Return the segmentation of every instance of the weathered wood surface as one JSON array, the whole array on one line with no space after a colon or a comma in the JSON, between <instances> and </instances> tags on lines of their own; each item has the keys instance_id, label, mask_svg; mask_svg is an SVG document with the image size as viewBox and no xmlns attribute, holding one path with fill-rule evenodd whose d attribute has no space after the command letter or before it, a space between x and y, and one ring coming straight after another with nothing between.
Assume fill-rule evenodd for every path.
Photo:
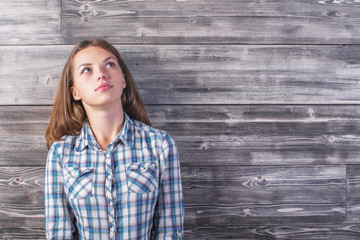
<instances>
[{"instance_id":1,"label":"weathered wood surface","mask_svg":"<svg viewBox=\"0 0 360 240\"><path fill-rule=\"evenodd\" d=\"M227 211L233 211L234 216L250 217L254 219L268 216L272 212L271 216L280 218L288 215L296 217L304 217L326 212L332 212L340 221L344 221L345 211L346 167L328 166L306 166L300 167L296 166L278 167L244 166L211 167L183 167L182 170L185 199L190 210L188 216L196 215L201 216L221 215L222 210ZM4 194L0 200L1 205L0 217L41 217L43 213L43 192L45 167L0 167L0 191L12 194ZM307 210L317 208L318 212ZM331 221L330 217L327 221Z\"/></svg>"},{"instance_id":2,"label":"weathered wood surface","mask_svg":"<svg viewBox=\"0 0 360 240\"><path fill-rule=\"evenodd\" d=\"M340 164L359 164L360 125L358 120L360 116L360 106L356 105L349 106L337 105L301 105L296 106L288 105L277 106L247 105L210 105L200 106L178 105L151 105L147 107L151 119L154 126L168 131L175 139L179 148L182 164L195 166L220 165L277 165ZM44 136L51 112L52 106L0 106L0 166L44 166L47 153Z\"/></svg>"},{"instance_id":3,"label":"weathered wood surface","mask_svg":"<svg viewBox=\"0 0 360 240\"><path fill-rule=\"evenodd\" d=\"M248 46L229 45L203 46L173 45L143 45L139 46L125 45L118 46L133 74L141 94L146 104L360 104L360 45L350 46ZM0 102L4 105L49 105L53 103L60 74L72 46L28 46L15 48L0 47L0 59L6 60L0 62L0 76L8 81L0 86Z\"/></svg>"},{"instance_id":4,"label":"weathered wood surface","mask_svg":"<svg viewBox=\"0 0 360 240\"><path fill-rule=\"evenodd\" d=\"M41 240L46 239L45 234L45 229L44 216L37 218L0 218L0 240L20 239Z\"/></svg>"},{"instance_id":5,"label":"weathered wood surface","mask_svg":"<svg viewBox=\"0 0 360 240\"><path fill-rule=\"evenodd\" d=\"M193 226L189 226L185 232L186 239L194 240L203 239L211 240L220 239L235 239L258 240L281 239L302 240L306 239L329 240L353 240L360 239L360 225L356 224L352 225L336 224L338 225L322 225L318 224L304 225L289 225L285 224L280 226L273 226L269 224L263 225L244 226L236 227L229 227L225 226L220 228L211 226L195 228Z\"/></svg>"},{"instance_id":6,"label":"weathered wood surface","mask_svg":"<svg viewBox=\"0 0 360 240\"><path fill-rule=\"evenodd\" d=\"M225 4L221 1L181 1L175 2L153 1L149 2L137 1L103 1L89 2L52 0L50 1L11 1L7 0L0 3L0 7L3 11L0 21L2 23L0 45L12 45L57 44L62 43L73 44L83 38L97 36L106 37L114 43L218 43L246 43L277 44L281 43L302 44L348 44L359 43L360 29L359 3L355 1L310 1L306 2L288 1L282 1L275 3L268 1L257 2L229 1Z\"/></svg>"},{"instance_id":7,"label":"weathered wood surface","mask_svg":"<svg viewBox=\"0 0 360 240\"><path fill-rule=\"evenodd\" d=\"M0 217L24 217L26 216L41 217L43 213L42 205L44 204L43 199L44 177L45 167L0 167L0 189L2 193L12 193L10 194L2 194L0 201L2 208L0 212ZM14 204L22 207L18 209L13 208Z\"/></svg>"},{"instance_id":8,"label":"weathered wood surface","mask_svg":"<svg viewBox=\"0 0 360 240\"><path fill-rule=\"evenodd\" d=\"M302 240L306 239L329 240L353 240L360 239L360 224L347 225L343 224L329 225L313 225L283 225L279 226L269 225L259 225L235 227L223 227L219 228L210 226L206 227L202 227L186 226L185 235L185 239L194 240L205 239L209 240L222 239L237 239L256 240L283 239ZM23 219L3 219L5 220L0 222L0 239L35 239L40 240L45 239L45 230L43 224L43 219L27 221L24 223Z\"/></svg>"},{"instance_id":9,"label":"weathered wood surface","mask_svg":"<svg viewBox=\"0 0 360 240\"><path fill-rule=\"evenodd\" d=\"M0 200L0 239L45 239L44 222L44 179L45 167L0 167L0 191L1 195Z\"/></svg>"},{"instance_id":10,"label":"weathered wood surface","mask_svg":"<svg viewBox=\"0 0 360 240\"><path fill-rule=\"evenodd\" d=\"M1 11L0 18L0 45L24 45L47 44L57 44L61 43L61 0L0 0L0 7Z\"/></svg>"},{"instance_id":11,"label":"weathered wood surface","mask_svg":"<svg viewBox=\"0 0 360 240\"><path fill-rule=\"evenodd\" d=\"M44 0L34 1L6 0L0 2L0 74L2 78L0 86L0 239L45 239L43 204L44 173L47 151L44 137L62 68L74 44L81 39L97 36L109 40L117 45L134 76L154 126L168 131L176 140L181 158L185 200L185 239L326 239L343 240L360 239L360 134L360 2L356 0L296 0L227 1L219 0L167 1L163 0L145 1L140 0L110 1Z\"/></svg>"},{"instance_id":12,"label":"weathered wood surface","mask_svg":"<svg viewBox=\"0 0 360 240\"><path fill-rule=\"evenodd\" d=\"M360 35L360 4L356 1L328 1L324 0L312 1L288 1L284 0L278 1L267 0L263 1L207 1L203 0L193 1L107 1L103 0L86 2L73 0L64 0L62 16L63 36L63 43L73 44L84 38L96 36L105 37L115 43L180 43L184 44L193 43L214 43L221 44L225 43L276 44L343 44L347 43L358 44Z\"/></svg>"},{"instance_id":13,"label":"weathered wood surface","mask_svg":"<svg viewBox=\"0 0 360 240\"><path fill-rule=\"evenodd\" d=\"M234 167L208 167L183 167L183 181L186 206L186 213L185 222L188 236L216 237L216 234L212 236L210 231L202 232L210 226L215 229L237 229L237 234L251 238L257 236L279 236L286 233L288 234L283 236L306 234L312 232L320 236L330 233L330 229L334 228L335 224L343 225L345 221L345 213L346 169L351 174L351 170L345 167L331 166L303 166L273 167L250 166ZM29 230L27 237L37 234L40 236L43 228L43 222L39 221L43 216L43 205L44 167L0 167L0 191L8 194L3 194L0 200L0 217L2 236L13 236L12 231L16 230L17 237L23 235L25 230ZM347 237L359 232L360 226L355 224L336 228L334 232L341 232ZM322 224L316 228L305 225L318 223ZM257 230L250 235L249 229ZM269 226L261 226L265 222L269 223ZM265 229L278 229L269 232ZM220 231L226 237L226 231Z\"/></svg>"},{"instance_id":14,"label":"weathered wood surface","mask_svg":"<svg viewBox=\"0 0 360 240\"><path fill-rule=\"evenodd\" d=\"M182 176L185 183L184 188L186 193L185 200L189 206L201 209L201 205L205 209L212 206L224 207L231 211L232 206L235 212L238 207L243 214L242 204L258 205L274 205L279 217L288 212L306 216L301 207L293 209L296 204L313 204L326 208L326 204L339 203L345 203L345 188L346 170L345 166L295 166L224 166L183 167ZM344 206L339 206L333 209L342 221L344 221ZM276 204L285 204L293 205L282 210L281 206L276 207ZM249 209L248 214L255 218L258 215ZM215 213L221 215L221 210Z\"/></svg>"},{"instance_id":15,"label":"weathered wood surface","mask_svg":"<svg viewBox=\"0 0 360 240\"><path fill-rule=\"evenodd\" d=\"M360 221L360 165L348 165L347 168L348 177L347 198L347 222L354 223L359 223Z\"/></svg>"}]
</instances>

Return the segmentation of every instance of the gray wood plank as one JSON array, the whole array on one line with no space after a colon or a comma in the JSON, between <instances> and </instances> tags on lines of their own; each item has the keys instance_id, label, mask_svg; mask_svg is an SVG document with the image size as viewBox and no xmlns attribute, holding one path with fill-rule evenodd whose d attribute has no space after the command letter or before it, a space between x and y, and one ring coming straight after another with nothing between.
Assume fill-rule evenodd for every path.
<instances>
[{"instance_id":1,"label":"gray wood plank","mask_svg":"<svg viewBox=\"0 0 360 240\"><path fill-rule=\"evenodd\" d=\"M0 167L0 192L8 194L2 194L0 201L0 205L1 209L0 213L0 217L43 217L44 213L43 211L44 201L44 179L45 167Z\"/></svg>"},{"instance_id":2,"label":"gray wood plank","mask_svg":"<svg viewBox=\"0 0 360 240\"><path fill-rule=\"evenodd\" d=\"M206 105L146 105L146 109L150 117L151 121L158 124L166 122L171 123L201 122L218 123L245 122L311 122L340 121L357 121L360 117L360 105L212 105L208 104ZM13 123L48 123L51 115L52 106L8 106L0 105L0 124Z\"/></svg>"},{"instance_id":3,"label":"gray wood plank","mask_svg":"<svg viewBox=\"0 0 360 240\"><path fill-rule=\"evenodd\" d=\"M282 167L240 166L210 167L182 167L182 175L185 199L188 207L214 209L223 206L236 209L243 213L248 213L255 216L268 216L263 214L276 214L280 217L284 214L293 214L297 216L306 216L306 205L318 205L323 207L336 203L342 205L335 208L331 206L330 210L344 217L345 213L344 205L345 201L346 173L345 166L294 166ZM42 217L44 176L45 167L0 167L0 191L10 193L3 196L0 200L2 210L0 214L1 217L22 217L31 216ZM267 211L267 207L262 211L262 206L273 205L271 211ZM298 209L294 206L298 204Z\"/></svg>"},{"instance_id":4,"label":"gray wood plank","mask_svg":"<svg viewBox=\"0 0 360 240\"><path fill-rule=\"evenodd\" d=\"M350 225L343 229L323 226L325 224L341 224L345 217L345 200L343 199L345 182L345 166L315 166L303 167L293 166L291 167L248 167L236 168L232 167L214 168L183 168L183 176L186 212L185 221L185 229L191 234L211 234L211 229L208 233L200 232L210 226L214 228L236 229L237 234L248 233L248 229L256 226L257 230L252 237L265 234L266 229L279 229L275 234L283 236L291 236L291 234L306 234L302 231L313 232L320 235L320 230L337 232L342 231L349 236L357 229ZM0 167L0 192L9 194L2 195L0 202L0 217L3 236L16 236L23 238L39 235L43 228L43 223L35 225L43 216L43 205L44 167ZM233 196L224 194L224 188L231 189L231 181L237 181L238 191L229 191L238 197L238 201L232 201L224 198ZM216 195L204 194L200 191L188 191L189 187L196 189L196 185L206 187L208 192L216 192ZM284 224L304 224L300 227L292 227L280 230ZM272 192L273 198L266 197L268 191ZM266 222L274 226L262 226ZM311 223L315 225L311 227L303 226ZM318 224L320 228L310 229ZM225 238L229 233L223 232ZM24 230L30 230L27 234Z\"/></svg>"},{"instance_id":5,"label":"gray wood plank","mask_svg":"<svg viewBox=\"0 0 360 240\"><path fill-rule=\"evenodd\" d=\"M349 223L360 222L360 169L360 165L348 165L347 168L347 219L346 219L348 224Z\"/></svg>"},{"instance_id":6,"label":"gray wood plank","mask_svg":"<svg viewBox=\"0 0 360 240\"><path fill-rule=\"evenodd\" d=\"M0 217L0 238L5 240L12 239L22 239L41 240L46 239L45 232L45 226L44 217L29 217L25 218L13 217Z\"/></svg>"},{"instance_id":7,"label":"gray wood plank","mask_svg":"<svg viewBox=\"0 0 360 240\"><path fill-rule=\"evenodd\" d=\"M175 105L152 105L147 107L153 125L169 132L176 140L181 157L181 161L184 166L231 165L260 165L331 164L358 163L360 138L358 134L359 130L360 106L313 106L309 105L295 106L288 105L280 106L242 105L238 106L216 105L191 106ZM51 106L0 106L0 166L45 166L47 152L44 136L51 113Z\"/></svg>"},{"instance_id":8,"label":"gray wood plank","mask_svg":"<svg viewBox=\"0 0 360 240\"><path fill-rule=\"evenodd\" d=\"M321 240L351 240L360 239L360 224L346 225L341 224L331 225L318 224L316 225L297 225L284 224L276 226L276 225L263 224L261 225L230 227L213 227L209 226L207 227L185 226L185 239L193 240L206 239L210 240L221 239L232 239L263 240L275 239L310 240L316 239ZM0 218L0 232L2 239L45 239L45 232L43 219L32 219L24 222L22 219L9 219Z\"/></svg>"},{"instance_id":9,"label":"gray wood plank","mask_svg":"<svg viewBox=\"0 0 360 240\"><path fill-rule=\"evenodd\" d=\"M185 219L186 226L191 226L204 227L211 226L216 228L225 227L239 227L249 225L261 225L265 223L270 223L275 225L286 224L292 225L293 224L335 224L337 223L342 224L345 218L344 203L334 203L332 204L292 204L270 205L255 205L251 204L243 206L204 206L186 207L185 210L186 214Z\"/></svg>"},{"instance_id":10,"label":"gray wood plank","mask_svg":"<svg viewBox=\"0 0 360 240\"><path fill-rule=\"evenodd\" d=\"M195 240L202 239L212 240L219 239L234 239L259 240L280 239L303 240L311 240L315 239L320 240L351 240L360 239L360 224L348 225L339 224L333 225L325 225L319 224L305 225L293 224L295 225L283 224L279 226L270 225L271 221L269 223L265 224L249 226L229 227L228 226L216 227L207 226L207 227L186 226L185 231L185 239Z\"/></svg>"},{"instance_id":11,"label":"gray wood plank","mask_svg":"<svg viewBox=\"0 0 360 240\"><path fill-rule=\"evenodd\" d=\"M127 45L118 46L133 74L141 94L146 104L360 104L360 88L358 83L360 74L360 46L272 46L264 45L260 46L214 45L141 45L137 46ZM48 105L53 103L59 78L71 46L28 46L24 47L0 47L0 58L7 60L0 62L0 75L5 79L9 79L8 83L0 85L0 101L2 105Z\"/></svg>"},{"instance_id":12,"label":"gray wood plank","mask_svg":"<svg viewBox=\"0 0 360 240\"><path fill-rule=\"evenodd\" d=\"M296 204L300 205L313 204L321 206L326 206L326 204L341 203L343 206L332 210L340 214L344 219L345 211L344 207L345 199L346 177L346 170L345 166L300 166L294 165L292 166L220 166L186 167L182 167L182 173L185 201L191 206L208 206L210 209L215 206L232 206L235 208L239 207L243 213L242 205L247 205L256 204L260 205L273 204L290 204L294 207L287 207L282 211L281 206L273 212L277 211L280 217L282 213L287 214L286 209L293 214L303 214L301 206L293 211L293 209ZM250 215L253 209L249 209Z\"/></svg>"},{"instance_id":13,"label":"gray wood plank","mask_svg":"<svg viewBox=\"0 0 360 240\"><path fill-rule=\"evenodd\" d=\"M59 77L68 55L70 51L70 47L56 46L29 46L7 47L2 46L0 49L0 59L6 59L6 61L0 61L0 74L3 78L2 82L6 79L6 84L2 84L0 88L0 101L2 105L26 104L30 105L34 105L50 103L53 104L55 97Z\"/></svg>"},{"instance_id":14,"label":"gray wood plank","mask_svg":"<svg viewBox=\"0 0 360 240\"><path fill-rule=\"evenodd\" d=\"M45 167L0 167L0 192L1 196L0 201L0 239L45 239L44 214L44 179Z\"/></svg>"},{"instance_id":15,"label":"gray wood plank","mask_svg":"<svg viewBox=\"0 0 360 240\"><path fill-rule=\"evenodd\" d=\"M91 3L85 3L74 0L64 0L63 5L63 39L65 43L73 44L81 39L96 36L104 36L112 42L123 43L221 43L280 44L332 44L359 43L360 29L360 13L358 9L359 3L355 1L274 1L270 0L253 2L254 1L207 1L203 0L193 1L153 1L149 2L137 0L133 1L106 1L102 0Z\"/></svg>"},{"instance_id":16,"label":"gray wood plank","mask_svg":"<svg viewBox=\"0 0 360 240\"><path fill-rule=\"evenodd\" d=\"M21 0L2 0L0 3L0 8L2 12L0 16L1 27L0 28L0 45L24 45L47 44L57 44L61 43L61 0L29 0L25 1Z\"/></svg>"}]
</instances>

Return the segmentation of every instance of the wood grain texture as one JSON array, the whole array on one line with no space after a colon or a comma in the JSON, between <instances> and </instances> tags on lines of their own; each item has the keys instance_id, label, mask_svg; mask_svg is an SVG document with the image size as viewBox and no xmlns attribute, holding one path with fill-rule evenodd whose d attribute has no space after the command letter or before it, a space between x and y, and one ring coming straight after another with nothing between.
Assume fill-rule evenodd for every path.
<instances>
[{"instance_id":1,"label":"wood grain texture","mask_svg":"<svg viewBox=\"0 0 360 240\"><path fill-rule=\"evenodd\" d=\"M0 101L2 105L12 105L14 104L33 105L49 103L53 104L55 98L58 80L66 61L68 55L71 51L69 47L57 46L38 46L34 47L30 46L8 47L0 46L0 53L0 74L3 78L8 80L6 84L1 84L0 91Z\"/></svg>"},{"instance_id":2,"label":"wood grain texture","mask_svg":"<svg viewBox=\"0 0 360 240\"><path fill-rule=\"evenodd\" d=\"M344 222L345 214L345 206L344 193L346 181L346 168L334 166L282 167L249 167L205 167L201 168L193 167L183 168L183 178L186 207L186 216L185 220L188 231L197 231L192 227L196 225L199 229L211 226L215 228L236 228L240 229L245 226L254 226L270 221L274 228L278 228L284 224L306 224L313 223L332 224ZM2 223L5 227L10 221L23 222L23 229L30 229L31 234L34 234L34 225L28 221L33 218L36 223L43 215L43 207L44 167L0 167L0 191L9 193L0 198L0 218L8 223ZM36 228L40 230L44 226L40 224ZM20 228L16 223L12 228ZM189 191L189 189L196 189L196 191ZM22 234L21 230L16 234Z\"/></svg>"},{"instance_id":3,"label":"wood grain texture","mask_svg":"<svg viewBox=\"0 0 360 240\"><path fill-rule=\"evenodd\" d=\"M211 1L200 0L196 1L120 1L107 1L103 0L85 3L73 0L64 0L63 5L63 42L73 44L84 38L96 36L105 37L109 40L116 43L169 43L173 44L204 43L221 44L225 43L276 44L332 44L359 43L360 29L360 20L359 3L355 1L276 1L269 0L263 1Z\"/></svg>"},{"instance_id":4,"label":"wood grain texture","mask_svg":"<svg viewBox=\"0 0 360 240\"><path fill-rule=\"evenodd\" d=\"M358 163L358 157L360 153L359 144L360 138L358 134L359 130L360 106L306 105L299 106L285 105L281 106L243 105L207 105L203 106L171 105L151 105L147 107L153 126L168 131L178 143L182 166L254 165L305 165ZM50 117L52 106L0 106L0 166L44 166L47 153L44 136Z\"/></svg>"},{"instance_id":5,"label":"wood grain texture","mask_svg":"<svg viewBox=\"0 0 360 240\"><path fill-rule=\"evenodd\" d=\"M345 240L360 239L360 134L360 2L356 0L263 0L259 1L213 0L146 1L140 0L109 1L45 0L3 0L0 4L3 13L0 17L0 142L0 239L45 239L44 208L44 175L47 153L44 136L51 112L61 71L74 44L83 39L95 36L105 38L116 45L133 74L139 90L146 104L153 126L168 131L174 138L180 151L185 202L185 239L238 239Z\"/></svg>"},{"instance_id":6,"label":"wood grain texture","mask_svg":"<svg viewBox=\"0 0 360 240\"><path fill-rule=\"evenodd\" d=\"M213 227L209 226L205 227L200 227L188 226L185 232L185 239L195 240L202 239L212 240L219 239L235 239L258 240L281 239L302 240L307 239L330 240L353 240L360 239L360 225L356 224L352 225L346 225L342 224L330 225L313 224L309 225L296 225L284 224L280 226L276 226L268 224L262 225L245 226L235 227Z\"/></svg>"},{"instance_id":7,"label":"wood grain texture","mask_svg":"<svg viewBox=\"0 0 360 240\"><path fill-rule=\"evenodd\" d=\"M201 227L187 226L185 232L185 239L195 240L204 239L212 240L219 239L237 239L256 240L283 239L301 240L306 239L333 240L353 240L360 239L360 225L356 224L350 225L339 224L333 225L295 225L285 224L280 226L272 225L259 225L235 227L223 227L219 228L215 227ZM0 229L1 239L45 239L45 230L43 224L43 219L24 221L21 219L1 219L0 224Z\"/></svg>"},{"instance_id":8,"label":"wood grain texture","mask_svg":"<svg viewBox=\"0 0 360 240\"><path fill-rule=\"evenodd\" d=\"M12 193L10 194L2 194L0 201L1 206L0 217L5 217L43 217L43 207L44 203L43 196L45 167L0 167L0 191L3 193ZM14 204L19 207L14 209Z\"/></svg>"},{"instance_id":9,"label":"wood grain texture","mask_svg":"<svg viewBox=\"0 0 360 240\"><path fill-rule=\"evenodd\" d=\"M300 204L313 204L325 207L326 204L341 203L345 202L346 167L342 166L298 166L294 165L285 167L281 166L223 166L182 167L182 176L184 183L185 200L189 206L201 208L210 208L215 206L219 207L224 206L230 211L231 207L235 209L244 205L261 204L265 205L280 204L285 204L294 205L291 207L287 207L282 211L280 206L277 210L280 217L288 211L295 214L303 214ZM332 211L339 213L344 219L344 206L341 204ZM293 207L299 203L299 208ZM248 213L251 215L251 208ZM217 214L221 214L220 210Z\"/></svg>"},{"instance_id":10,"label":"wood grain texture","mask_svg":"<svg viewBox=\"0 0 360 240\"><path fill-rule=\"evenodd\" d=\"M49 44L57 44L61 43L61 0L29 0L25 1L21 0L2 0L0 3L0 8L2 12L0 16L0 21L1 25L0 30L0 45L26 45Z\"/></svg>"},{"instance_id":11,"label":"wood grain texture","mask_svg":"<svg viewBox=\"0 0 360 240\"><path fill-rule=\"evenodd\" d=\"M45 226L44 217L29 217L25 218L13 217L0 217L0 239L4 240L17 239L44 240L46 239L45 232Z\"/></svg>"},{"instance_id":12,"label":"wood grain texture","mask_svg":"<svg viewBox=\"0 0 360 240\"><path fill-rule=\"evenodd\" d=\"M210 207L196 206L195 209L191 207L186 207L185 228L191 226L205 227L210 226L217 228L226 227L230 227L234 228L249 225L260 225L264 223L270 223L275 225L294 224L319 224L317 223L327 224L344 223L344 204L292 204L270 205L260 205L248 204L250 205L238 206L226 206Z\"/></svg>"},{"instance_id":13,"label":"wood grain texture","mask_svg":"<svg viewBox=\"0 0 360 240\"><path fill-rule=\"evenodd\" d=\"M306 239L333 240L353 240L360 239L360 225L344 225L341 224L337 225L284 225L280 226L266 225L258 226L260 225L235 227L223 227L219 228L213 227L201 227L187 226L185 233L185 239L193 240L206 239L210 240L221 239L237 239L256 240L283 239L301 240ZM25 222L20 220L8 219L3 219L0 222L0 229L1 239L45 239L45 230L42 226L42 219L35 221L33 220Z\"/></svg>"},{"instance_id":14,"label":"wood grain texture","mask_svg":"<svg viewBox=\"0 0 360 240\"><path fill-rule=\"evenodd\" d=\"M184 45L143 45L139 46L123 45L118 47L133 74L140 92L146 104L358 104L360 100L359 78L360 74L360 46L248 46L226 45L204 46ZM0 62L0 74L5 79L12 79L8 83L0 85L0 102L4 105L46 105L53 104L59 77L72 46L29 46L13 48L0 47L0 59L7 59Z\"/></svg>"},{"instance_id":15,"label":"wood grain texture","mask_svg":"<svg viewBox=\"0 0 360 240\"><path fill-rule=\"evenodd\" d=\"M347 193L347 222L352 223L356 223L360 222L360 165L348 165L347 168L347 175L348 181L347 186L348 184Z\"/></svg>"},{"instance_id":16,"label":"wood grain texture","mask_svg":"<svg viewBox=\"0 0 360 240\"><path fill-rule=\"evenodd\" d=\"M1 195L0 202L0 239L45 239L44 222L44 179L45 167L0 167L0 191Z\"/></svg>"}]
</instances>

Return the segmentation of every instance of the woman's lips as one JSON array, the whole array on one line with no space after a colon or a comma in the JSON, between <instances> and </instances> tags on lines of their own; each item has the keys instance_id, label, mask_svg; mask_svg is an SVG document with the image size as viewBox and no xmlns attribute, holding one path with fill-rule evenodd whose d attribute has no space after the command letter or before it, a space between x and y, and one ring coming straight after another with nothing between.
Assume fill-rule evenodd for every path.
<instances>
[{"instance_id":1,"label":"woman's lips","mask_svg":"<svg viewBox=\"0 0 360 240\"><path fill-rule=\"evenodd\" d=\"M102 91L100 92L106 91L112 88L113 86L113 85L106 83L104 83L100 85L94 90L97 91Z\"/></svg>"}]
</instances>

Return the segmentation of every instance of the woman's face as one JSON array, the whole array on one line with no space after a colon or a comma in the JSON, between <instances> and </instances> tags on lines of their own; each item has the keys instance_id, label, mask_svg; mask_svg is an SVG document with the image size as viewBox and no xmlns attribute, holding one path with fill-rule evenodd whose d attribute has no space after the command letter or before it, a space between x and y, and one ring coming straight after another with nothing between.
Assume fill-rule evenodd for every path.
<instances>
[{"instance_id":1,"label":"woman's face","mask_svg":"<svg viewBox=\"0 0 360 240\"><path fill-rule=\"evenodd\" d=\"M72 97L76 100L81 100L85 108L90 107L97 107L113 103L120 104L121 106L121 97L123 89L126 87L126 82L124 78L123 72L117 61L116 57L111 53L98 46L90 46L78 52L73 59L73 85L71 88Z\"/></svg>"}]
</instances>

